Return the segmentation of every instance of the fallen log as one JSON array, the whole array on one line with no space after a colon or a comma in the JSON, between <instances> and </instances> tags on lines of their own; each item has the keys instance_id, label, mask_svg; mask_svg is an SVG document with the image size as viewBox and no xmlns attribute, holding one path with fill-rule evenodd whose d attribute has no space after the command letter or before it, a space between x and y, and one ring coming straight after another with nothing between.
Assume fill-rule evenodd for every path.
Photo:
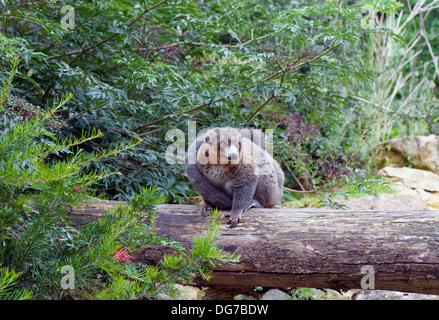
<instances>
[{"instance_id":1,"label":"fallen log","mask_svg":"<svg viewBox=\"0 0 439 320\"><path fill-rule=\"evenodd\" d=\"M236 228L228 228L226 217L222 219L221 233L218 239L219 246L229 253L236 252L242 256L239 263L219 265L213 268L213 277L208 282L200 278L195 280L197 285L219 288L237 289L257 286L268 287L298 287L327 288L341 290L364 288L435 294L439 294L439 211L360 211L302 208L298 209L286 208L276 209L251 209L243 214L243 223ZM207 224L206 218L199 215L200 207L195 205L159 205L154 232L189 247L194 236L203 232ZM167 248L150 248L135 253L136 260L150 264L157 264L163 255L171 251Z\"/></svg>"}]
</instances>

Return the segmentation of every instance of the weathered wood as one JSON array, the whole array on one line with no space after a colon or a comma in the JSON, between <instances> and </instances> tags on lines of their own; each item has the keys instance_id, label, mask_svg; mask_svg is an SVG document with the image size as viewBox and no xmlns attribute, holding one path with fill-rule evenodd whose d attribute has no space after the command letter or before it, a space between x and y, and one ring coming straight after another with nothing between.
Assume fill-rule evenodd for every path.
<instances>
[{"instance_id":1,"label":"weathered wood","mask_svg":"<svg viewBox=\"0 0 439 320\"><path fill-rule=\"evenodd\" d=\"M439 211L355 211L305 208L298 209L281 208L277 209L252 209L243 214L243 224L233 229L228 227L226 218L222 219L221 234L218 239L218 244L227 252L236 252L241 255L240 263L223 265L213 268L213 278L208 282L197 279L197 285L230 288L258 286L267 287L303 287L345 289L360 288L361 279L366 275L361 272L362 267L371 266L375 273L375 289L392 290L411 292L439 294ZM166 236L172 241L177 241L189 247L194 235L201 234L206 227L206 219L199 214L200 207L193 205L161 205L158 209L155 232L161 236ZM158 262L168 249L151 248L136 253L137 260L151 264Z\"/></svg>"}]
</instances>

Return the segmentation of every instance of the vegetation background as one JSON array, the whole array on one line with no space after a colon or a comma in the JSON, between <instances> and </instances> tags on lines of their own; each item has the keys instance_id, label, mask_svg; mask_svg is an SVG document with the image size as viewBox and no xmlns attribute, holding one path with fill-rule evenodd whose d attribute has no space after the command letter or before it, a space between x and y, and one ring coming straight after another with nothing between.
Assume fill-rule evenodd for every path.
<instances>
[{"instance_id":1,"label":"vegetation background","mask_svg":"<svg viewBox=\"0 0 439 320\"><path fill-rule=\"evenodd\" d=\"M173 141L166 133L171 129L180 129L187 134L189 121L196 121L197 130L218 126L248 126L274 130L274 154L286 173L286 187L294 191L285 192L284 203L311 200L316 205L331 205L333 198L381 190L384 184L375 174L370 151L378 144L394 137L439 132L438 86L439 1L290 1L282 0L118 1L0 0L0 205L0 298L47 298L110 299L155 298L179 282L189 283L196 273L208 274L206 263L224 263L238 258L224 255L214 242L218 229L215 216L204 237L194 239L194 249L188 250L157 237L149 231L153 225L154 204L166 202L184 202L184 197L197 194L189 184L177 155L173 165L166 161L165 150ZM108 213L107 218L79 227L69 220L68 210L89 196L128 201L129 205ZM126 248L132 250L151 245L173 245L179 253L166 257L161 266L147 266L132 262ZM64 264L74 266L76 291L60 288L61 269Z\"/></svg>"}]
</instances>

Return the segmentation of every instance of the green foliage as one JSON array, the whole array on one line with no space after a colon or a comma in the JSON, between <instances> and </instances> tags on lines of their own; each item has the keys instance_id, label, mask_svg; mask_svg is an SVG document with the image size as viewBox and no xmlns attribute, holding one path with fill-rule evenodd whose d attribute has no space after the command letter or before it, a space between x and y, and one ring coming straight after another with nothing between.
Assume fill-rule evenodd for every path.
<instances>
[{"instance_id":1,"label":"green foliage","mask_svg":"<svg viewBox=\"0 0 439 320\"><path fill-rule=\"evenodd\" d=\"M16 285L15 280L20 276L16 272L7 268L0 268L0 300L25 300L31 298L31 292L25 289L21 290L13 290L14 286Z\"/></svg>"},{"instance_id":2,"label":"green foliage","mask_svg":"<svg viewBox=\"0 0 439 320\"><path fill-rule=\"evenodd\" d=\"M170 142L165 139L168 129L178 129L188 133L188 121L197 121L197 130L215 126L250 126L274 130L274 154L286 172L286 187L312 191L305 204L331 204L334 197L369 194L384 190L383 182L375 177L369 151L375 145L391 138L415 134L437 133L439 120L437 90L439 69L434 51L438 38L432 32L438 24L437 8L430 3L412 1L405 4L387 0L369 1L344 1L214 0L210 1L166 0L130 1L0 0L0 115L0 240L6 244L1 248L0 265L15 274L5 276L8 288L25 287L38 297L60 297L59 270L64 264L74 266L80 295L98 299L155 297L174 282L190 282L195 272L210 276L204 265L229 261L215 245L218 221L213 219L204 237L194 239L194 247L190 252L149 232L154 219L154 205L163 201L177 202L195 193L186 180L182 163L168 164L164 153ZM128 201L128 206L118 208L100 220L78 229L70 222L65 209L82 201L91 194ZM174 246L179 253L166 257L158 267L131 264L126 254L143 244ZM73 29L64 29L61 20L74 19ZM285 200L301 199L304 193L285 194ZM124 266L114 261L115 253L126 258ZM61 11L71 4L74 11Z\"/></svg>"},{"instance_id":3,"label":"green foliage","mask_svg":"<svg viewBox=\"0 0 439 320\"><path fill-rule=\"evenodd\" d=\"M144 187L156 187L173 202L193 193L184 176L182 164L167 164L164 154L169 143L164 138L167 129L176 128L187 132L187 120L197 120L198 129L215 126L252 126L275 129L275 152L278 159L302 181L319 178L312 184L320 189L326 173L315 163L341 159L344 154L356 153L357 147L352 144L358 136L358 131L350 138L343 131L339 142L331 139L343 129L345 117L358 111L346 94L350 90L364 87L373 75L354 59L364 38L376 33L382 34L401 45L403 38L392 29L374 24L371 19L379 13L394 14L402 5L392 1L361 1L348 7L322 2L297 3L293 2L236 0L194 1L148 1L144 2L99 0L67 2L59 1L10 2L5 5L9 12L0 16L0 22L8 34L3 46L13 51L20 47L30 64L20 72L30 76L14 86L13 93L25 93L31 103L41 104L51 97L56 97L65 92L72 92L72 97L65 105L62 115L67 125L58 136L62 139L77 136L93 128L102 131L101 138L88 141L78 147L85 153L92 153L119 142L134 139L141 141L122 155L117 154L92 163L88 169L119 173L103 179L94 189L118 200L128 199ZM270 114L287 118L292 112L300 115L305 123L318 128L313 134L292 139L287 126L271 121ZM74 30L64 30L59 23L65 16L58 11L65 3L74 6ZM290 174L286 184L298 187ZM44 64L36 53L48 57Z\"/></svg>"},{"instance_id":4,"label":"green foliage","mask_svg":"<svg viewBox=\"0 0 439 320\"><path fill-rule=\"evenodd\" d=\"M161 261L159 266L148 266L138 263L124 266L123 275L119 275L115 274L110 281L107 282L105 289L92 296L92 299L123 299L156 298L163 293L168 293L172 291L172 285L176 283L190 283L196 274L200 274L208 280L210 271L206 268L207 264L213 265L238 261L238 257L233 254L229 255L224 255L221 249L217 248L215 241L218 235L220 214L214 213L206 230L206 234L195 238L191 249L184 249L177 245L172 245L178 252L171 254L165 255ZM110 274L114 273L114 264L110 262L104 272ZM132 239L132 235L127 239ZM145 239L141 242L145 243Z\"/></svg>"},{"instance_id":5,"label":"green foliage","mask_svg":"<svg viewBox=\"0 0 439 320\"><path fill-rule=\"evenodd\" d=\"M378 34L369 34L364 40L365 45L364 56L361 60L364 64L374 75L374 81L369 83L365 90L351 90L349 95L350 103L357 106L354 115L356 130L366 132L363 136L365 141L372 145L384 142L391 138L399 138L414 135L426 135L437 132L438 128L437 117L438 104L437 93L437 87L439 71L433 52L439 43L433 32L438 21L438 11L431 2L408 1L404 7L396 13L372 16L370 20L380 28L386 28L392 30L405 39L406 45L402 47L396 46L386 35Z\"/></svg>"},{"instance_id":6,"label":"green foliage","mask_svg":"<svg viewBox=\"0 0 439 320\"><path fill-rule=\"evenodd\" d=\"M313 289L307 288L297 288L291 290L291 300L314 300L313 297L314 297L314 293Z\"/></svg>"},{"instance_id":7,"label":"green foliage","mask_svg":"<svg viewBox=\"0 0 439 320\"><path fill-rule=\"evenodd\" d=\"M197 237L193 248L189 250L156 235L151 232L155 214L155 205L166 202L166 198L154 188L145 188L130 198L126 206L121 205L105 214L102 218L84 223L78 222L68 215L70 208L91 198L94 193L93 185L112 174L108 171L91 170L91 164L116 154L124 155L128 149L135 147L138 141L122 145L115 145L102 152L85 152L77 147L102 136L101 132L93 130L78 137L60 140L53 128L54 114L71 99L71 94L56 101L43 112L35 106L11 96L10 89L19 62L18 58L13 58L12 70L0 94L0 113L2 120L0 134L0 251L0 299L26 299L33 298L126 299L155 298L161 292L168 292L172 284L178 281L190 283L197 273L207 274L205 265L233 261L233 256L223 255L214 243L219 229L217 218L210 223L205 237ZM179 252L164 258L159 268L132 261L129 252L149 246L171 246ZM67 266L74 271L73 288L63 286L62 269ZM12 115L8 109L11 105L19 113ZM37 110L30 113L20 113L24 110Z\"/></svg>"},{"instance_id":8,"label":"green foliage","mask_svg":"<svg viewBox=\"0 0 439 320\"><path fill-rule=\"evenodd\" d=\"M220 227L220 219L221 215L219 211L215 210L209 220L208 226L204 235L194 237L192 249L190 254L191 258L190 260L203 267L199 269L200 274L206 279L210 279L210 271L204 267L208 265L214 267L215 265L234 262L239 262L239 256L235 256L235 254L227 255L223 255L223 249L219 248L216 243L216 239L219 235Z\"/></svg>"}]
</instances>

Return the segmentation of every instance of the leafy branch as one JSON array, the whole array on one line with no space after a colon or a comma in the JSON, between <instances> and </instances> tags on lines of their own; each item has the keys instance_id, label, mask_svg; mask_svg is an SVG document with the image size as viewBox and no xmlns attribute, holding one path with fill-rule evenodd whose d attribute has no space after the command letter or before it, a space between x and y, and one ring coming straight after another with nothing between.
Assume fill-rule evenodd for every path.
<instances>
[{"instance_id":1,"label":"leafy branch","mask_svg":"<svg viewBox=\"0 0 439 320\"><path fill-rule=\"evenodd\" d=\"M74 64L81 56L87 53L93 49L98 47L107 42L110 41L120 34L116 33L113 33L113 34L102 40L84 49L81 49L81 52L73 59L67 64L71 65ZM162 0L156 4L148 8L147 8L140 14L131 21L131 22L127 23L127 27L131 27L133 25L146 14L159 6L164 3L168 1L169 0Z\"/></svg>"},{"instance_id":2,"label":"leafy branch","mask_svg":"<svg viewBox=\"0 0 439 320\"><path fill-rule=\"evenodd\" d=\"M68 65L71 66L81 57L85 54L98 47L105 43L110 41L120 34L118 33L113 33L113 34L102 40L92 45L85 48L81 48L81 50L78 54L78 55L68 62ZM156 4L148 8L147 8L140 14L130 22L127 25L127 27L131 27L133 25L146 14L159 6L164 3L168 1L169 0L162 0ZM53 85L51 85L46 91L43 97L43 100L47 98L50 92L53 87Z\"/></svg>"},{"instance_id":3,"label":"leafy branch","mask_svg":"<svg viewBox=\"0 0 439 320\"><path fill-rule=\"evenodd\" d=\"M288 66L284 69L280 68L280 70L265 78L260 82L268 82L276 77L281 74L283 75L281 82L282 83L285 75L287 72L301 67L302 66L317 60L323 56L328 54L341 44L341 42L335 42L332 46L321 53L308 60ZM223 101L227 99L227 97L221 97L223 98L212 99L211 101L202 103L202 104L196 106L178 113L178 115L185 115L211 105L215 103ZM161 122L174 116L176 116L172 114L165 116L147 123L138 126L132 129L132 131L139 131L139 130ZM247 122L247 126L256 115L257 115L259 111L263 109L275 96L273 93L251 116ZM231 96L235 96L241 93L237 91L233 93L232 92Z\"/></svg>"}]
</instances>

